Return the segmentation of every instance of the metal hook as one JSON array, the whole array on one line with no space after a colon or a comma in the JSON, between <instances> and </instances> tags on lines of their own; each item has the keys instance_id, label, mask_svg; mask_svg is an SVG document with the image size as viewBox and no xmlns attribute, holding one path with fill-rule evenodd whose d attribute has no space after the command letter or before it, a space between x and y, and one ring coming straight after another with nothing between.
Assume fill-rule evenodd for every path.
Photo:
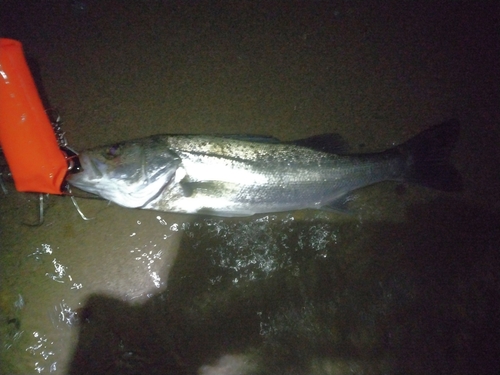
<instances>
[{"instance_id":1,"label":"metal hook","mask_svg":"<svg viewBox=\"0 0 500 375\"><path fill-rule=\"evenodd\" d=\"M7 195L8 193L8 191L3 180L3 174L4 173L0 172L0 186L4 194Z\"/></svg>"},{"instance_id":2,"label":"metal hook","mask_svg":"<svg viewBox=\"0 0 500 375\"><path fill-rule=\"evenodd\" d=\"M44 221L44 194L40 192L38 199L39 203L38 218L38 222L36 223L31 223L23 222L24 225L35 227L38 227L42 225ZM0 169L0 187L4 194L8 196L8 190L5 184L4 177L5 176L10 177L11 179L12 176L7 166L2 166L2 169ZM1 153L1 148L0 151Z\"/></svg>"},{"instance_id":3,"label":"metal hook","mask_svg":"<svg viewBox=\"0 0 500 375\"><path fill-rule=\"evenodd\" d=\"M44 222L44 195L43 193L39 193L38 195L39 205L39 219L37 223L31 223L23 222L22 224L32 227L40 227Z\"/></svg>"},{"instance_id":4,"label":"metal hook","mask_svg":"<svg viewBox=\"0 0 500 375\"><path fill-rule=\"evenodd\" d=\"M89 218L84 215L76 201L76 199L72 193L69 183L64 189L69 195L75 208L83 220L88 221L92 220L96 217L93 217Z\"/></svg>"},{"instance_id":5,"label":"metal hook","mask_svg":"<svg viewBox=\"0 0 500 375\"><path fill-rule=\"evenodd\" d=\"M7 165L1 165L0 168L0 187L5 195L9 194L8 193L7 187L6 187L4 179L4 175L8 176L9 178L11 175ZM2 157L2 161L4 158L1 146L0 149L0 156Z\"/></svg>"}]
</instances>

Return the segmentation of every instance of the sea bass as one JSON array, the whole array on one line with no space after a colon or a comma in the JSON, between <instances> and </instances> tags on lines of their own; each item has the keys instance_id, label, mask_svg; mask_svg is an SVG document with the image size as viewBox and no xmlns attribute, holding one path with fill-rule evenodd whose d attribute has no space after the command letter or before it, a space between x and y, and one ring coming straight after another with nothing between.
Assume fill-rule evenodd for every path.
<instances>
[{"instance_id":1,"label":"sea bass","mask_svg":"<svg viewBox=\"0 0 500 375\"><path fill-rule=\"evenodd\" d=\"M461 190L462 182L459 172L447 161L459 135L459 121L451 120L426 130L400 145L381 152L348 154L339 145L338 138L332 134L320 135L292 142L281 142L272 137L189 135L158 135L85 150L78 155L82 171L69 176L68 181L73 186L111 201L121 206L171 212L225 216L248 216L260 213L281 212L302 209L342 209L351 191L383 181L406 181L445 191Z\"/></svg>"}]
</instances>

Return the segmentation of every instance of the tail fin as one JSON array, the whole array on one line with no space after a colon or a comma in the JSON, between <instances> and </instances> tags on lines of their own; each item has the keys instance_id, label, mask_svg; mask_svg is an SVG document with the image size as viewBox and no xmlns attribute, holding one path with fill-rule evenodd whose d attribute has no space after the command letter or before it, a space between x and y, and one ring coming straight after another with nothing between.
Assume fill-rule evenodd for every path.
<instances>
[{"instance_id":1,"label":"tail fin","mask_svg":"<svg viewBox=\"0 0 500 375\"><path fill-rule=\"evenodd\" d=\"M458 121L454 119L429 128L398 147L399 151L407 156L409 161L409 168L405 178L408 181L416 183L443 191L459 191L463 189L463 184L461 175L449 162L450 155L459 137L460 126Z\"/></svg>"}]
</instances>

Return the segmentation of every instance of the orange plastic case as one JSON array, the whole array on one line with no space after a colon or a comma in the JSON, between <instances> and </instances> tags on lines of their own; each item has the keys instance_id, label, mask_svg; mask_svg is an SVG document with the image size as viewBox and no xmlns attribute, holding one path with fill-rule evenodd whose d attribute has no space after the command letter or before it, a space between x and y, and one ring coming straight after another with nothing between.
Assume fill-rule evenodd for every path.
<instances>
[{"instance_id":1,"label":"orange plastic case","mask_svg":"<svg viewBox=\"0 0 500 375\"><path fill-rule=\"evenodd\" d=\"M68 169L68 165L64 154L59 147L49 119L45 111L23 53L21 43L15 40L0 38L0 143L14 180L16 189L22 192L35 192L57 194L61 194L61 188Z\"/></svg>"}]
</instances>

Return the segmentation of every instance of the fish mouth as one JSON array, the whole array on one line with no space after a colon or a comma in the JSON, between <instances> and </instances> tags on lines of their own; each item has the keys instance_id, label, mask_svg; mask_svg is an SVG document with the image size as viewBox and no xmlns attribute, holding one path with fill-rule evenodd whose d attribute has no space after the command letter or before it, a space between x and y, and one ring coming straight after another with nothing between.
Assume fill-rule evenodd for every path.
<instances>
[{"instance_id":1,"label":"fish mouth","mask_svg":"<svg viewBox=\"0 0 500 375\"><path fill-rule=\"evenodd\" d=\"M81 171L73 174L68 177L68 181L75 186L78 187L83 186L81 187L87 186L88 183L95 182L102 179L104 175L100 167L105 165L96 159L83 153L79 155L79 159L81 167Z\"/></svg>"}]
</instances>

